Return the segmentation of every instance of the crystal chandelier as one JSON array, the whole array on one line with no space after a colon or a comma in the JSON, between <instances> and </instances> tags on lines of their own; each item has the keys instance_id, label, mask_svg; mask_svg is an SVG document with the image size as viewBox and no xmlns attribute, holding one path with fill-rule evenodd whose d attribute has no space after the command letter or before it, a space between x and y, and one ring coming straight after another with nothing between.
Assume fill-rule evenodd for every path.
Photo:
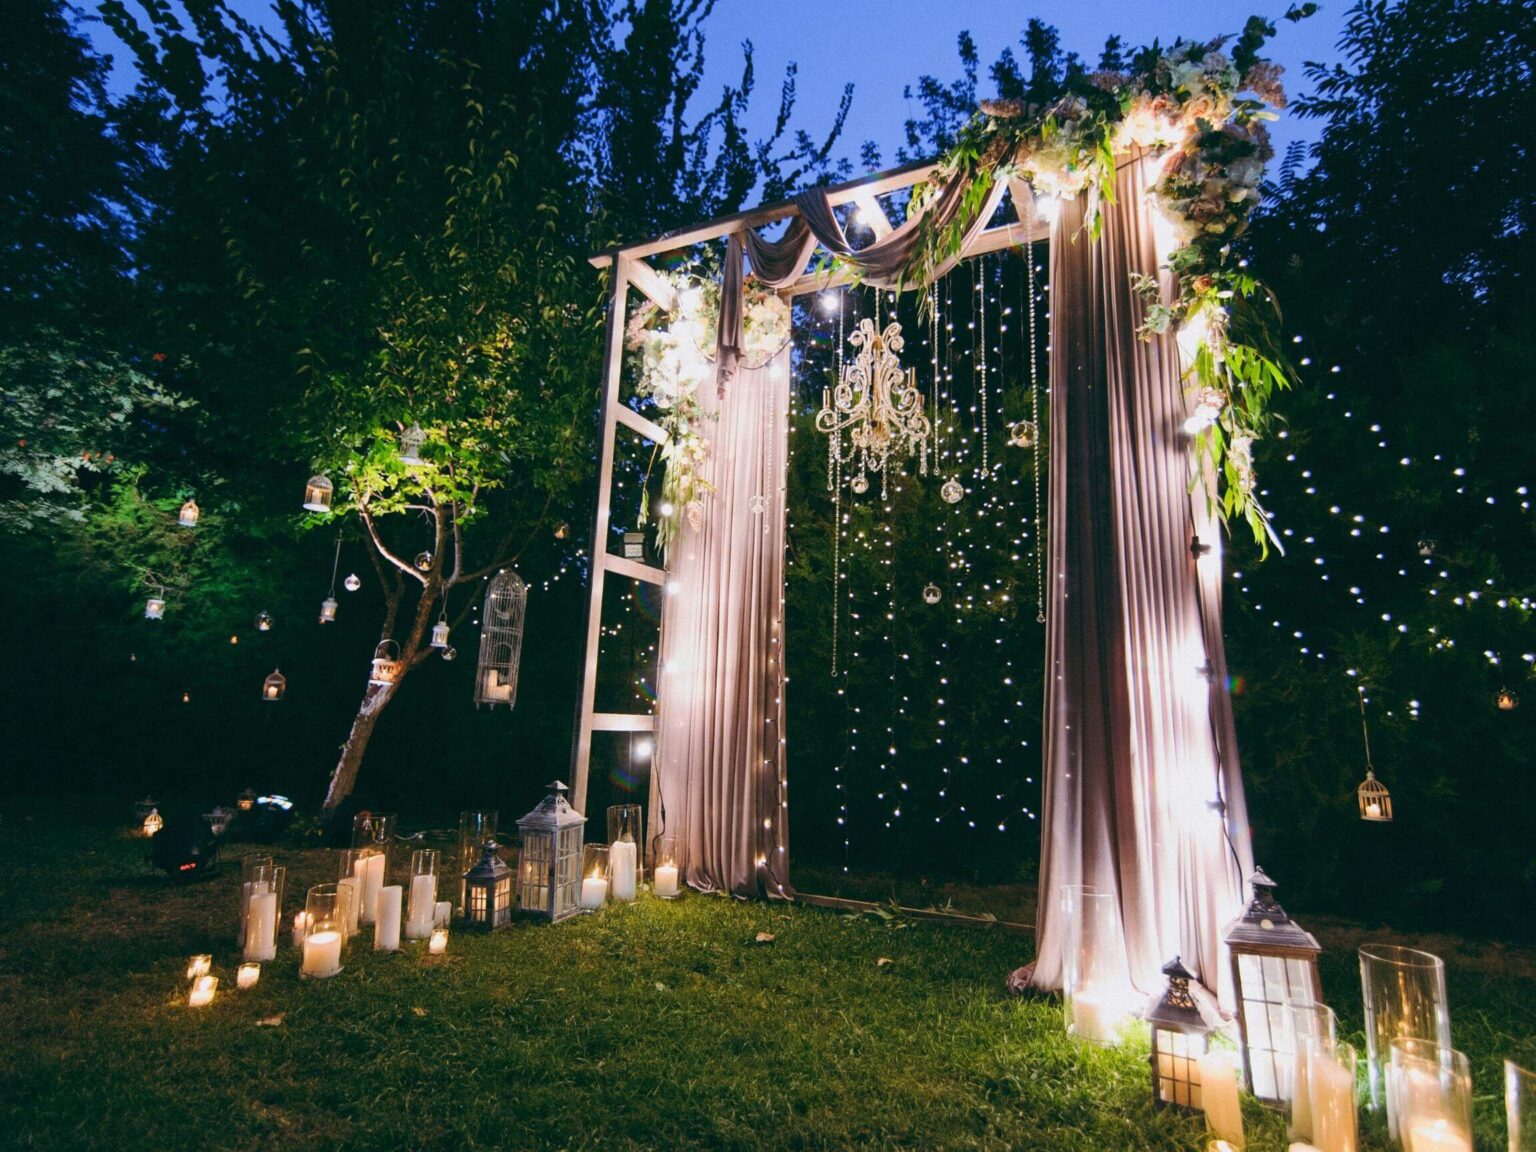
<instances>
[{"instance_id":1,"label":"crystal chandelier","mask_svg":"<svg viewBox=\"0 0 1536 1152\"><path fill-rule=\"evenodd\" d=\"M828 475L830 487L837 487L843 470L854 472L849 486L857 493L869 489L868 473L880 473L884 497L891 458L902 453L919 456L921 474L927 475L931 426L913 369L902 369L898 355L904 346L900 323L892 321L881 332L874 321L865 317L848 339L858 354L844 366L836 389L823 389L823 405L816 417L816 429L829 435Z\"/></svg>"}]
</instances>

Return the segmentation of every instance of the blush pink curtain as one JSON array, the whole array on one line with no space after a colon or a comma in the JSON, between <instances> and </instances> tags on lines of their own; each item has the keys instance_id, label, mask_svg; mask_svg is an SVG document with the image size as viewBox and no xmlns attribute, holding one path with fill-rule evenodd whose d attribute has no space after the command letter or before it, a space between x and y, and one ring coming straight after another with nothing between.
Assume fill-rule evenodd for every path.
<instances>
[{"instance_id":1,"label":"blush pink curtain","mask_svg":"<svg viewBox=\"0 0 1536 1152\"><path fill-rule=\"evenodd\" d=\"M739 367L724 398L708 387L699 392L709 420L710 457L702 474L715 490L703 503L702 523L683 526L673 546L661 637L656 754L653 776L652 835L676 837L683 879L696 889L789 899L783 689L785 470L790 351L786 347L764 368Z\"/></svg>"},{"instance_id":2,"label":"blush pink curtain","mask_svg":"<svg viewBox=\"0 0 1536 1152\"><path fill-rule=\"evenodd\" d=\"M1220 630L1219 560L1196 563L1191 538L1219 544L1202 489L1191 494L1191 457L1182 427L1188 412L1174 338L1137 339L1144 306L1132 289L1132 274L1163 277L1165 299L1173 289L1160 265L1166 252L1147 193L1156 176L1153 156L1123 163L1099 241L1091 240L1084 225L1086 197L1061 204L1051 239L1051 411L1044 789L1036 986L1060 988L1067 934L1059 894L1065 884L1090 884L1118 897L1124 954L1107 960L1126 965L1133 985L1146 994L1160 987L1159 967L1176 955L1212 989L1225 989L1221 928L1242 907L1242 879L1252 867Z\"/></svg>"}]
</instances>

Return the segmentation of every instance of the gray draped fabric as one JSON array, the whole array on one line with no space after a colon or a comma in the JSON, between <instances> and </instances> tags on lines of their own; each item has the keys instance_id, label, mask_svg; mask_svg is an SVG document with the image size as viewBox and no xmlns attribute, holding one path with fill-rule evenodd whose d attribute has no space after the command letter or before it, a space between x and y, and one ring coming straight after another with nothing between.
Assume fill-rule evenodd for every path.
<instances>
[{"instance_id":1,"label":"gray draped fabric","mask_svg":"<svg viewBox=\"0 0 1536 1152\"><path fill-rule=\"evenodd\" d=\"M1142 342L1135 335L1143 310L1131 287L1131 274L1162 275L1148 190L1155 176L1150 157L1121 165L1114 204L1105 204L1103 237L1092 243L1083 227L1087 198L1061 203L1051 241L1051 414L1044 792L1036 986L1060 987L1067 934L1059 896L1063 884L1089 884L1118 895L1125 956L1132 982L1147 994L1159 987L1158 968L1176 954L1212 989L1225 986L1220 929L1242 906L1241 881L1251 867L1243 793L1232 730L1220 626L1219 575L1200 572L1190 549L1192 534L1216 542L1203 491L1190 495L1190 457L1182 427L1188 412L1176 345L1171 337ZM1224 835L1218 802L1224 799L1233 836Z\"/></svg>"},{"instance_id":2,"label":"gray draped fabric","mask_svg":"<svg viewBox=\"0 0 1536 1152\"><path fill-rule=\"evenodd\" d=\"M789 885L783 727L783 612L785 481L790 350L785 348L763 369L742 368L726 398L702 388L700 398L712 422L710 455L702 476L716 488L706 501L702 526L683 528L673 545L660 646L660 677L651 834L676 837L683 879L697 889L786 898L794 895ZM767 497L765 510L754 511L755 497Z\"/></svg>"}]
</instances>

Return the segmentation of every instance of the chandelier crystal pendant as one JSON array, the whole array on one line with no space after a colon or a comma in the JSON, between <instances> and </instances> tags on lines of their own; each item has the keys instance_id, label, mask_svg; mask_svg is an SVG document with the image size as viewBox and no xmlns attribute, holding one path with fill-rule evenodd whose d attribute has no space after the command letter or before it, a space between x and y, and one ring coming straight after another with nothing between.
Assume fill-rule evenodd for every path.
<instances>
[{"instance_id":1,"label":"chandelier crystal pendant","mask_svg":"<svg viewBox=\"0 0 1536 1152\"><path fill-rule=\"evenodd\" d=\"M858 352L852 361L844 364L836 388L823 391L823 405L816 417L816 428L829 436L829 465L852 472L851 486L855 492L868 491L868 473L880 473L883 496L886 492L891 461L902 454L918 456L921 475L927 475L931 426L913 369L903 369L898 356L904 345L900 324L893 321L880 331L874 320L864 318L848 340Z\"/></svg>"}]
</instances>

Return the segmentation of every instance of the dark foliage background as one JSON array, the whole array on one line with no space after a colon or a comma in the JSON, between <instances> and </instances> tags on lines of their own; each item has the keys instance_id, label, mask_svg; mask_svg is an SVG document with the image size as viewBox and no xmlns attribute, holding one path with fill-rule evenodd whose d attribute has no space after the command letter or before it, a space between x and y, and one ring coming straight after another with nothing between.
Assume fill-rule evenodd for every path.
<instances>
[{"instance_id":1,"label":"dark foliage background","mask_svg":"<svg viewBox=\"0 0 1536 1152\"><path fill-rule=\"evenodd\" d=\"M344 530L340 570L365 577L330 628L313 623L329 584L335 534L306 530L297 506L316 410L298 350L357 331L349 237L296 253L295 235L327 236L316 201L294 202L295 140L332 166L342 151L295 130L309 113L292 93L324 79L334 50L406 111L425 73L368 72L374 58L452 59L475 69L535 27L571 75L498 79L510 107L548 133L513 150L552 205L535 269L572 271L537 288L566 309L525 367L585 418L570 474L544 483L556 506L519 567L532 586L519 706L511 715L470 709L474 633L463 628L458 662L429 662L391 709L369 751L359 797L429 824L473 804L519 813L568 762L583 613L603 283L583 263L589 251L854 172L833 123L794 128L792 73L774 138L750 140L740 124L758 85L747 50L740 81L714 99L698 90L709 2L681 0L566 6L561 26L534 0L458 3L275 5L294 33L286 46L240 24L212 0L187 3L182 25L109 2L99 12L140 33L142 88L114 105L71 9L53 0L23 0L0 46L0 359L6 370L0 465L7 577L0 600L8 727L5 792L155 793L197 812L251 783L315 804L354 710L383 612L382 592L354 530ZM1259 468L1288 550L1261 563L1240 540L1228 548L1228 639L1258 854L1296 904L1412 923L1519 933L1536 917L1536 785L1531 784L1532 525L1532 172L1536 25L1531 4L1504 0L1366 1L1353 9L1339 67L1288 79L1300 113L1322 122L1320 144L1280 162L1246 252L1282 302L1301 386L1281 403L1288 434L1260 446ZM938 502L936 478L899 485L887 513L862 499L848 517L856 658L830 678L832 512L812 410L835 358L833 320L809 299L797 310L798 392L791 499L790 726L796 852L825 862L1028 879L1034 862L1040 665L1027 452L995 447L1001 472L955 510ZM987 93L1046 95L1080 62L1033 22L1012 52L986 70L962 36L958 78L919 78L907 139L859 147L859 170L937 152ZM988 260L988 281L1015 312L998 341L993 420L1026 414L1020 256ZM1352 792L1365 770L1356 700L1361 684L1370 700L1374 760L1397 805L1392 825L1359 822ZM644 788L628 745L604 752L603 785L614 796ZM146 569L173 584L172 610L158 626L142 619ZM284 287L281 324L256 315L250 270ZM950 320L969 332L974 267L952 276ZM902 305L912 363L930 372L926 328ZM290 677L288 699L267 707L257 686L275 663ZM195 491L205 515L194 535L174 528L174 509ZM636 669L623 688L645 694L646 642L625 637ZM952 389L963 405L977 388L962 342ZM1492 704L1501 685L1531 698L1511 712ZM919 591L937 572L945 599L930 610ZM849 292L845 315L868 314L873 294ZM631 601L614 610L648 622L657 606ZM262 608L279 621L268 635L251 626Z\"/></svg>"}]
</instances>

